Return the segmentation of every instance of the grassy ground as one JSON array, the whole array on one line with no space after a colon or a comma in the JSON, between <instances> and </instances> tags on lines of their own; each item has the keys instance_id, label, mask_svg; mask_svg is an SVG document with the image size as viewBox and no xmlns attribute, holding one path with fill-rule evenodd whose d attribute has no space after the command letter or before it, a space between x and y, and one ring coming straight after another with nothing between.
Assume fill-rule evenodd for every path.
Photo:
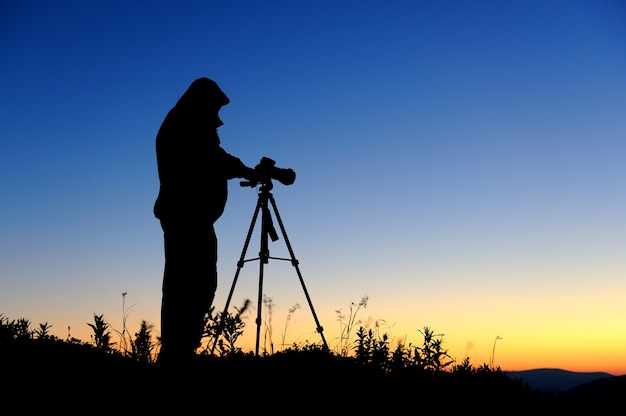
<instances>
[{"instance_id":1,"label":"grassy ground","mask_svg":"<svg viewBox=\"0 0 626 416\"><path fill-rule=\"evenodd\" d=\"M44 340L5 341L0 344L3 405L6 409L21 409L32 412L56 409L85 413L128 413L176 410L177 415L204 413L239 413L258 410L285 413L289 412L360 413L407 411L414 413L430 412L473 411L490 414L529 412L536 414L547 414L555 409L565 410L568 403L561 398L535 391L498 371L457 373L413 371L409 369L385 373L376 368L320 350L284 352L265 357L246 355L227 357L198 356L197 361L185 368L167 370L154 364L142 364L120 355L100 351L90 345Z\"/></svg>"}]
</instances>

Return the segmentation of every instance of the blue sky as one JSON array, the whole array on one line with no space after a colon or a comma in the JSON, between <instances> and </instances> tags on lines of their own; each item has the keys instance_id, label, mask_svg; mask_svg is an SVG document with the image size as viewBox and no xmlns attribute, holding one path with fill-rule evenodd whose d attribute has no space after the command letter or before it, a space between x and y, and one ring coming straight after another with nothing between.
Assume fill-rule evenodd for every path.
<instances>
[{"instance_id":1,"label":"blue sky","mask_svg":"<svg viewBox=\"0 0 626 416\"><path fill-rule=\"evenodd\" d=\"M131 329L144 318L158 326L163 258L161 229L151 210L158 187L153 139L166 113L196 77L212 77L232 100L222 111L222 147L253 167L263 155L298 172L294 185L276 185L273 192L309 291L331 346L336 344L339 312L348 314L350 305L368 295L368 307L357 312L365 325L377 323L394 337L420 343L418 329L426 325L445 335L446 345L459 361L467 354L477 364L489 362L495 337L499 335L497 364L509 370L543 367L626 373L626 349L625 178L626 84L626 7L619 1L504 1L226 2L106 2L4 2L0 8L0 84L0 163L1 169L0 314L52 324L57 336L73 335L88 341L93 313L103 314L116 329L121 326L123 292ZM216 223L220 248L217 308L222 309L256 204L256 192L232 182L225 215ZM300 303L285 339L318 341L293 268L278 262L268 265L265 290L274 303L274 342L279 342L288 308ZM245 266L233 302L256 298L257 268ZM271 255L285 254L284 241L272 242ZM247 330L254 335L252 315ZM258 249L253 238L250 255Z\"/></svg>"}]
</instances>

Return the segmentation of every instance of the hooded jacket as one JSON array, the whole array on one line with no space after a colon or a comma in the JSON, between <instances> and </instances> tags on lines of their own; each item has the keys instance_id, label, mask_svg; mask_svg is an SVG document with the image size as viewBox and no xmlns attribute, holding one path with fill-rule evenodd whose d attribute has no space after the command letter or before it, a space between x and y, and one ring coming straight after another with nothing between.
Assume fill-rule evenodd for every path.
<instances>
[{"instance_id":1,"label":"hooded jacket","mask_svg":"<svg viewBox=\"0 0 626 416\"><path fill-rule=\"evenodd\" d=\"M207 78L199 78L194 81L166 116L157 134L156 141L156 154L160 184L159 193L154 206L154 215L159 219L172 219L207 218L214 222L220 217L224 210L227 198L227 180L237 177L245 177L249 169L238 158L227 153L220 145L217 128L223 124L218 115L220 108L229 103L229 99L214 81Z\"/></svg>"}]
</instances>

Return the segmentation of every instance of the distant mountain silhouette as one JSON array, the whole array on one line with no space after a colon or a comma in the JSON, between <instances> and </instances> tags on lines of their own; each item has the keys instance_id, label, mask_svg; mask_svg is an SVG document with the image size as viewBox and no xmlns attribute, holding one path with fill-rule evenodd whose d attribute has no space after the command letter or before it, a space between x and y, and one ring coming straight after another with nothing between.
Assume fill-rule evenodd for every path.
<instances>
[{"instance_id":1,"label":"distant mountain silhouette","mask_svg":"<svg viewBox=\"0 0 626 416\"><path fill-rule=\"evenodd\" d=\"M574 397L592 399L605 401L605 400L613 398L620 398L621 402L626 395L626 375L620 376L613 376L601 378L579 385L562 393L562 396L567 397Z\"/></svg>"},{"instance_id":2,"label":"distant mountain silhouette","mask_svg":"<svg viewBox=\"0 0 626 416\"><path fill-rule=\"evenodd\" d=\"M613 378L616 376L603 372L574 372L565 370L545 368L543 369L537 369L522 371L504 371L511 378L516 379L520 379L529 384L533 388L539 390L547 391L555 393L561 393L572 389L578 386L601 379Z\"/></svg>"}]
</instances>

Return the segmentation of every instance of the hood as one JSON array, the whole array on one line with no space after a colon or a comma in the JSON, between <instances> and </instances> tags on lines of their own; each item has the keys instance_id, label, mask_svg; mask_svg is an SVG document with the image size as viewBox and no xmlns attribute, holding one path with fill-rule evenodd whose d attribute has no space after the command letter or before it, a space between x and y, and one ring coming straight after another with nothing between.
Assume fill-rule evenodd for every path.
<instances>
[{"instance_id":1,"label":"hood","mask_svg":"<svg viewBox=\"0 0 626 416\"><path fill-rule=\"evenodd\" d=\"M196 79L192 82L186 91L177 102L176 106L188 110L214 110L228 104L230 100L220 88L215 81L205 77Z\"/></svg>"}]
</instances>

